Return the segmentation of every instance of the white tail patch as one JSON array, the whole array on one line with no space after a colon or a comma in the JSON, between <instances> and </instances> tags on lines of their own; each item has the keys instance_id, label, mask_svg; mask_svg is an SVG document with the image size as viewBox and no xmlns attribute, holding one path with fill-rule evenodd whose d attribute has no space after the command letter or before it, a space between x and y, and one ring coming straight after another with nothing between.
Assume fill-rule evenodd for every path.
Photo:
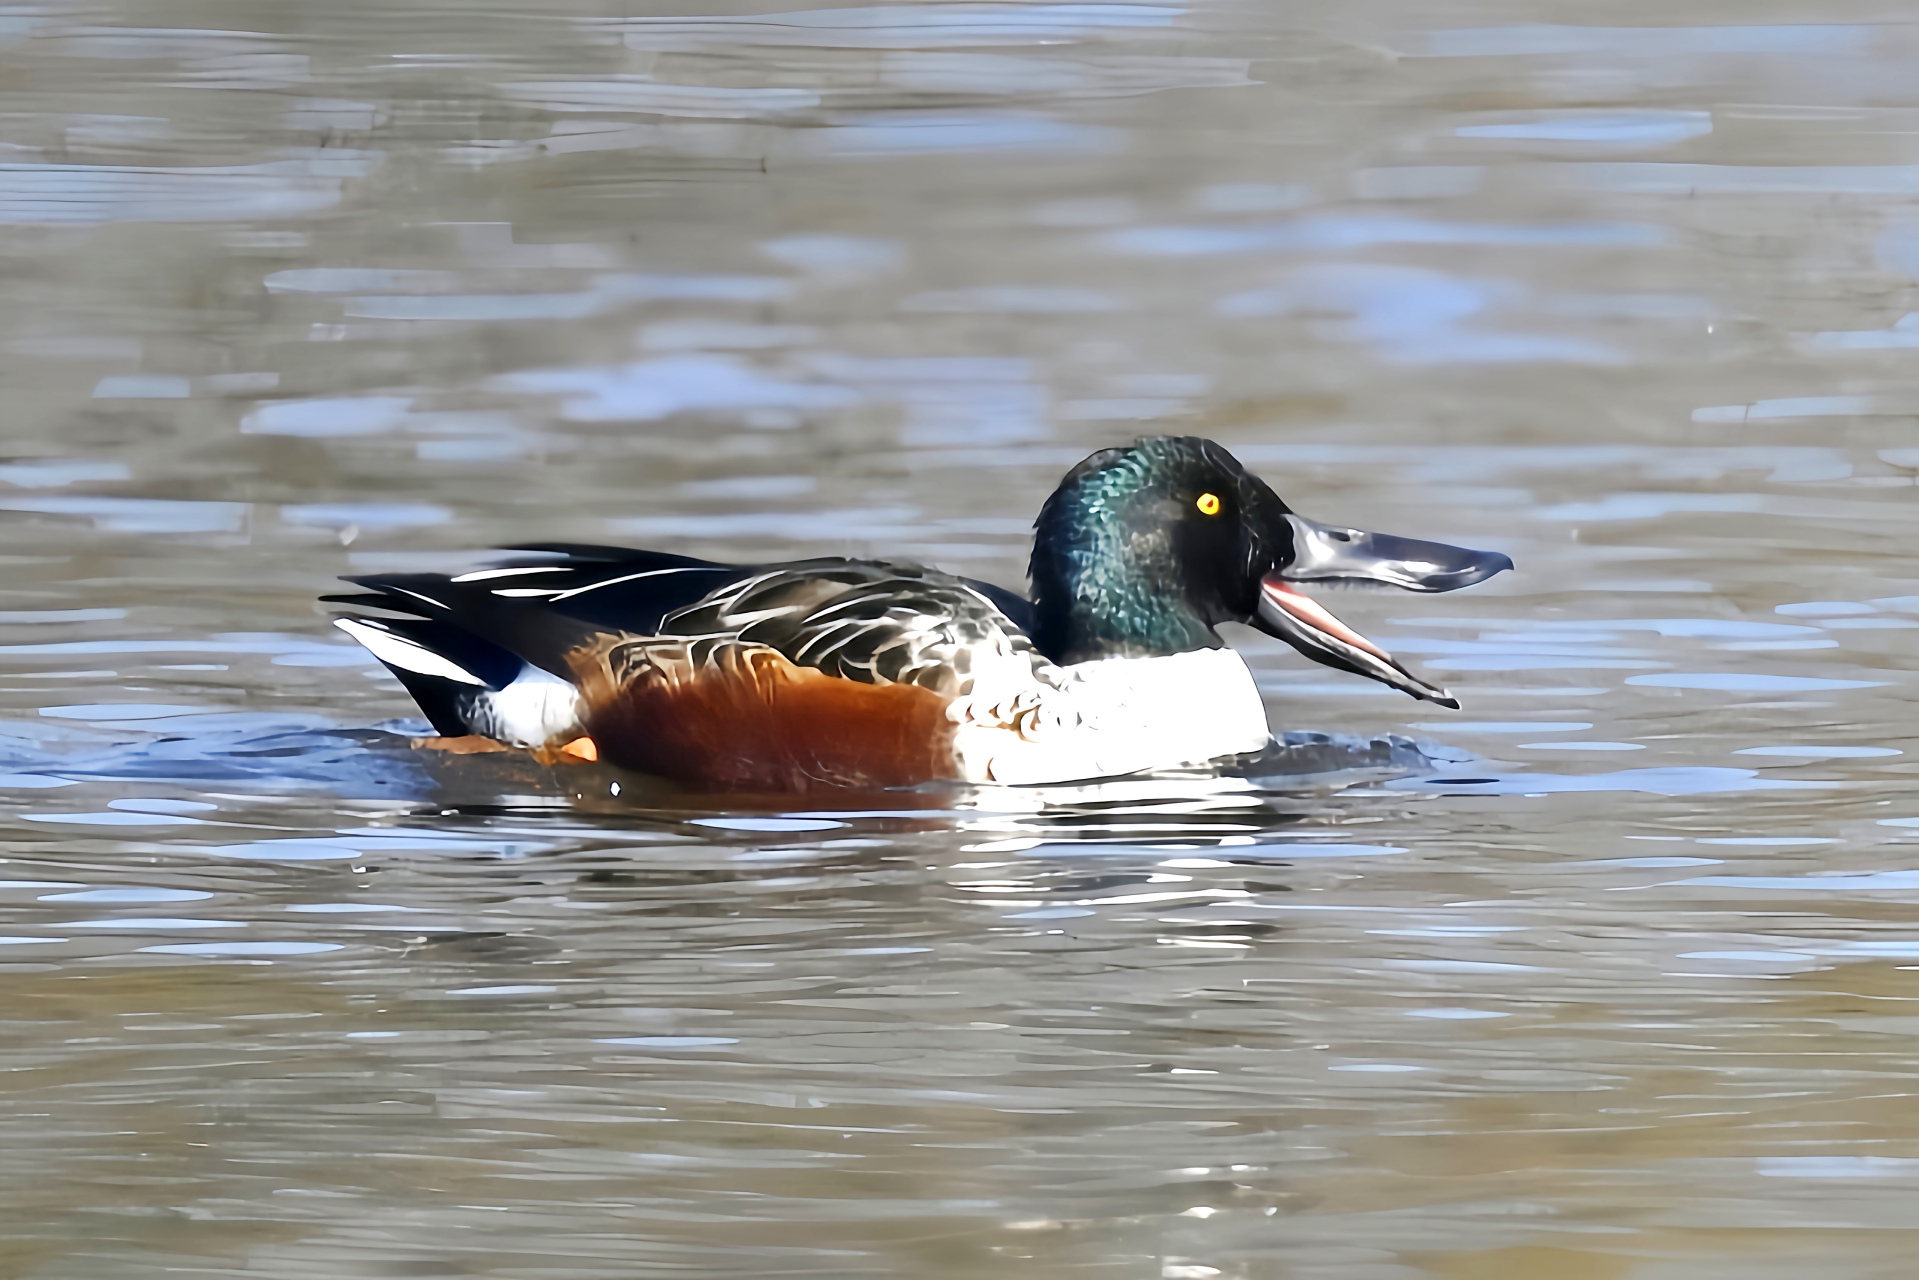
<instances>
[{"instance_id":1,"label":"white tail patch","mask_svg":"<svg viewBox=\"0 0 1919 1280\"><path fill-rule=\"evenodd\" d=\"M484 687L485 682L447 658L415 642L395 634L374 623L358 619L342 618L334 620L334 625L345 632L381 661L413 673Z\"/></svg>"},{"instance_id":2,"label":"white tail patch","mask_svg":"<svg viewBox=\"0 0 1919 1280\"><path fill-rule=\"evenodd\" d=\"M528 663L505 688L479 697L468 714L468 721L473 731L517 747L538 747L557 739L563 741L577 736L581 732L579 721L583 708L578 689L571 683Z\"/></svg>"}]
</instances>

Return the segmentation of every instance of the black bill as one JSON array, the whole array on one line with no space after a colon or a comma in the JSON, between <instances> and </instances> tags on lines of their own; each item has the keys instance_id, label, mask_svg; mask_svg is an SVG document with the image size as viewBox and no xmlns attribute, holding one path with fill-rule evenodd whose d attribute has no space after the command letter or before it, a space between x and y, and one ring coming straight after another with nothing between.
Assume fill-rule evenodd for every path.
<instances>
[{"instance_id":1,"label":"black bill","mask_svg":"<svg viewBox=\"0 0 1919 1280\"><path fill-rule=\"evenodd\" d=\"M1501 553L1475 551L1442 544L1319 524L1294 514L1286 515L1293 532L1293 556L1281 569L1262 578L1256 624L1317 662L1379 681L1410 695L1457 710L1458 704L1447 691L1413 675L1387 652L1343 623L1319 602L1298 589L1293 583L1381 584L1417 592L1442 592L1470 586L1513 566L1510 558Z\"/></svg>"}]
</instances>

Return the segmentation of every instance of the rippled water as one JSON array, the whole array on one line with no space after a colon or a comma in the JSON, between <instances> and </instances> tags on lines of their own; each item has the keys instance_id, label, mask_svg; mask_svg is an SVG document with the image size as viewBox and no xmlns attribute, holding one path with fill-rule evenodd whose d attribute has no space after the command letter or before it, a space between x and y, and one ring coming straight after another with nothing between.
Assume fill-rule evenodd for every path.
<instances>
[{"instance_id":1,"label":"rippled water","mask_svg":"<svg viewBox=\"0 0 1919 1280\"><path fill-rule=\"evenodd\" d=\"M0 1270L9 1276L1095 1276L1304 1280L1735 1280L1907 1277L1919 1170L1919 810L1912 761L1919 332L1919 36L1883 5L1672 5L919 3L836 10L189 4L89 7L57 2L0 11L0 385L5 385L0 1050L11 1102L0 1122ZM1217 436L1312 516L1510 552L1520 570L1458 597L1349 596L1340 611L1462 697L1447 714L1239 634L1291 744L1261 774L1024 793L852 797L829 811L669 793L601 772L411 752L409 701L314 605L340 572L478 565L484 547L535 539L626 541L730 559L881 553L1018 583L1032 514L1060 471L1092 448L1161 430Z\"/></svg>"}]
</instances>

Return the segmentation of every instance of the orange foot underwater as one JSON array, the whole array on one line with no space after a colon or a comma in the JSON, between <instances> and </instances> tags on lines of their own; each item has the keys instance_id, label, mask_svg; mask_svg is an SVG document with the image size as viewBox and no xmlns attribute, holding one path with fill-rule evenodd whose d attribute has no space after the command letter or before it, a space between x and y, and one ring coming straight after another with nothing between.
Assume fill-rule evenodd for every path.
<instances>
[{"instance_id":1,"label":"orange foot underwater","mask_svg":"<svg viewBox=\"0 0 1919 1280\"><path fill-rule=\"evenodd\" d=\"M442 736L415 738L408 744L416 749L435 750L457 755L496 753L517 750L512 745L479 735L469 734L455 737ZM583 736L556 747L539 749L533 753L547 763L570 762L589 763L599 760L597 745L592 738Z\"/></svg>"}]
</instances>

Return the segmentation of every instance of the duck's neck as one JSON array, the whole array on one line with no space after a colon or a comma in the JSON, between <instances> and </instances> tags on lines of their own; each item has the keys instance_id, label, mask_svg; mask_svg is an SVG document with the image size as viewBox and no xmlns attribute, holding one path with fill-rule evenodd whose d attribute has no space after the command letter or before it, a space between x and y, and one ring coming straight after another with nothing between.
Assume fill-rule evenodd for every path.
<instances>
[{"instance_id":1,"label":"duck's neck","mask_svg":"<svg viewBox=\"0 0 1919 1280\"><path fill-rule=\"evenodd\" d=\"M1038 519L1029 571L1037 623L1036 645L1054 662L1065 664L1115 657L1152 657L1222 645L1211 625L1188 603L1167 529L1140 508L1151 502L1138 477L1118 466L1070 478L1047 500Z\"/></svg>"}]
</instances>

